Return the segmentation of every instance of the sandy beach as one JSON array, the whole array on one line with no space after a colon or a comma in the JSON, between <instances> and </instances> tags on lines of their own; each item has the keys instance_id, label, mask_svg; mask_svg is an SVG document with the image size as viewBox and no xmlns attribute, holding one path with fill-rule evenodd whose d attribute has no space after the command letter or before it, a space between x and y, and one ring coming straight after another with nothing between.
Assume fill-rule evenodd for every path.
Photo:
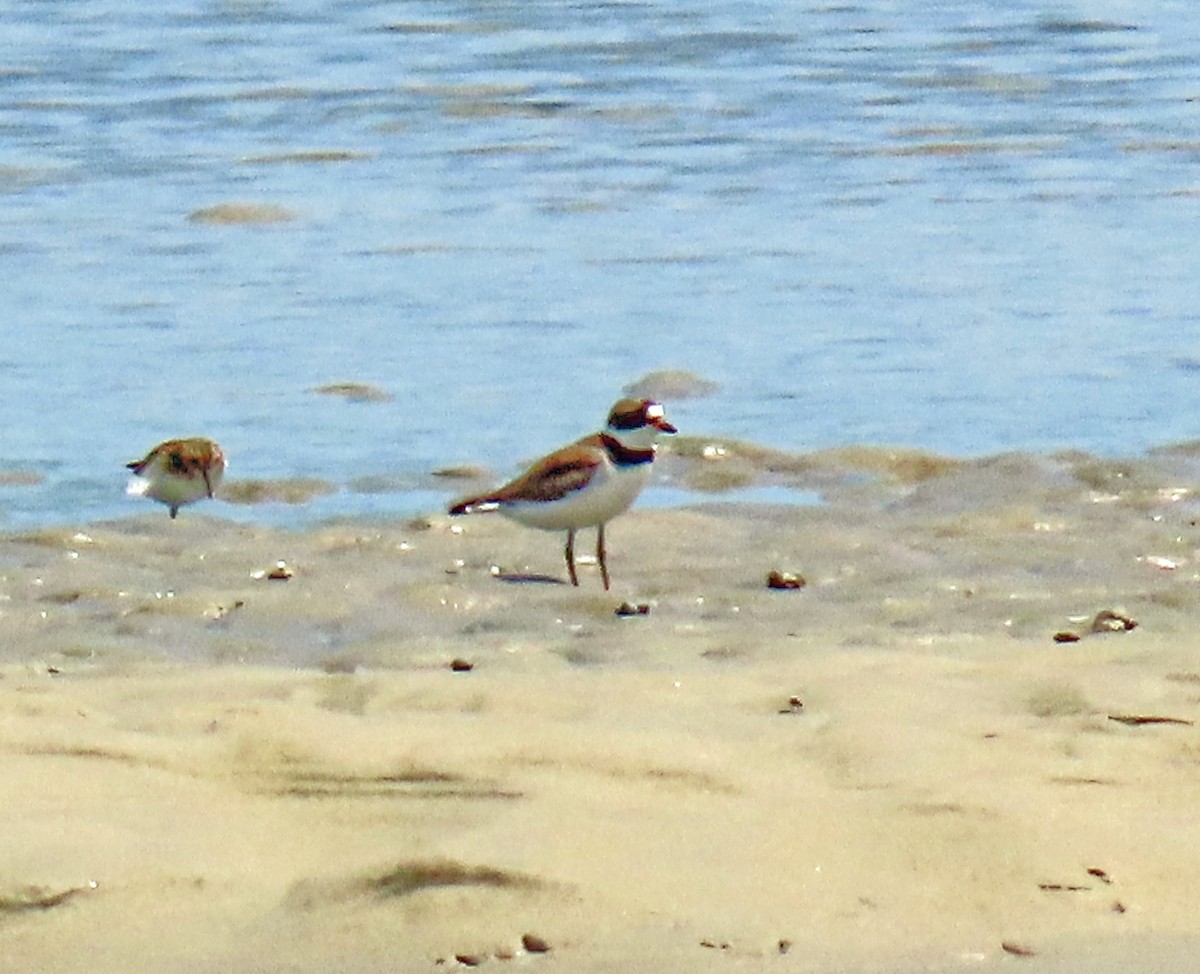
<instances>
[{"instance_id":1,"label":"sandy beach","mask_svg":"<svg viewBox=\"0 0 1200 974\"><path fill-rule=\"evenodd\" d=\"M0 538L0 943L6 972L409 971L468 966L581 971L1190 971L1200 940L1200 669L1195 631L1200 595L1192 490L1167 459L1138 467L1002 458L969 464L895 463L868 487L847 479L820 507L711 503L631 512L609 528L614 590L605 594L593 565L583 565L579 590L562 584L561 540L490 517L331 524L298 533L234 523L216 505L184 511L174 523L162 512ZM797 589L769 589L771 570L797 575ZM804 465L766 464L785 479Z\"/></svg>"}]
</instances>

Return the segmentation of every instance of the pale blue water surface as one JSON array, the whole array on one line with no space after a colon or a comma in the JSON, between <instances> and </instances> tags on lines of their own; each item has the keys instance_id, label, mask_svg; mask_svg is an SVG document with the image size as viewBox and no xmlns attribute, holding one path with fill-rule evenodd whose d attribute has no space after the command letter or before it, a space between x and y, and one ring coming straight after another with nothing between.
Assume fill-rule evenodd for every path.
<instances>
[{"instance_id":1,"label":"pale blue water surface","mask_svg":"<svg viewBox=\"0 0 1200 974\"><path fill-rule=\"evenodd\" d=\"M424 478L442 464L474 461L501 471L596 426L623 385L656 368L688 369L720 384L715 396L667 404L683 431L736 436L798 451L852 443L897 444L962 455L1077 448L1118 456L1200 435L1200 5L1189 2L675 0L587 3L564 0L373 2L5 0L0 18L0 470L40 473L39 485L0 487L0 525L69 522L146 510L122 496L123 464L168 435L209 434L227 447L233 477L389 478L414 489L368 494L347 489L301 509L211 507L208 512L302 524L313 517L439 508L445 497ZM223 202L283 208L293 219L269 224L212 225L189 217ZM368 382L394 395L392 402L355 403L312 393L318 384Z\"/></svg>"}]
</instances>

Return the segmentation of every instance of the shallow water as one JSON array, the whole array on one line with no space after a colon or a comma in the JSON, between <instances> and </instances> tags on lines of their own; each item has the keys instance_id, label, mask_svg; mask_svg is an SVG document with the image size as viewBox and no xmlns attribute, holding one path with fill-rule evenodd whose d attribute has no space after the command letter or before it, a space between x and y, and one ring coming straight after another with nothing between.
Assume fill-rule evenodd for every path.
<instances>
[{"instance_id":1,"label":"shallow water","mask_svg":"<svg viewBox=\"0 0 1200 974\"><path fill-rule=\"evenodd\" d=\"M280 521L429 509L454 492L427 477L445 463L480 462L498 472L595 426L623 385L656 368L685 368L720 384L716 395L669 404L680 428L802 450L857 443L900 444L957 456L1073 447L1118 456L1193 437L1199 396L1194 240L1200 185L1197 117L1200 13L1192 4L888 3L555 2L142 3L120 0L60 4L22 0L0 11L6 50L0 58L0 265L5 297L0 329L0 470L40 474L41 483L0 486L0 524L37 524L129 513L121 465L164 437L202 432L227 447L233 477L394 478L391 492L340 491L298 508L222 508L231 517ZM314 394L321 384L367 382L393 396L381 403Z\"/></svg>"}]
</instances>

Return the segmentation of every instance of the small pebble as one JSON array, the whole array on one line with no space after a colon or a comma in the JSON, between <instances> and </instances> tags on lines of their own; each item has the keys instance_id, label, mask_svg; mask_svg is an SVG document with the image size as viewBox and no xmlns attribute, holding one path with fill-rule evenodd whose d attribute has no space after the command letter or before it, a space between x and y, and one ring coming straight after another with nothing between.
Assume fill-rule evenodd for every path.
<instances>
[{"instance_id":1,"label":"small pebble","mask_svg":"<svg viewBox=\"0 0 1200 974\"><path fill-rule=\"evenodd\" d=\"M535 934L529 933L524 933L521 939L522 946L527 953L545 953L551 950L550 944L543 938Z\"/></svg>"},{"instance_id":2,"label":"small pebble","mask_svg":"<svg viewBox=\"0 0 1200 974\"><path fill-rule=\"evenodd\" d=\"M637 603L623 602L616 608L616 615L620 617L629 617L643 615L649 615L651 606L647 603Z\"/></svg>"},{"instance_id":3,"label":"small pebble","mask_svg":"<svg viewBox=\"0 0 1200 974\"><path fill-rule=\"evenodd\" d=\"M789 698L787 705L779 710L779 714L798 714L803 712L804 706L803 700L798 696L794 695Z\"/></svg>"},{"instance_id":4,"label":"small pebble","mask_svg":"<svg viewBox=\"0 0 1200 974\"><path fill-rule=\"evenodd\" d=\"M460 658L455 658L450 662L450 667L453 672L470 672L474 666L473 662Z\"/></svg>"},{"instance_id":5,"label":"small pebble","mask_svg":"<svg viewBox=\"0 0 1200 974\"><path fill-rule=\"evenodd\" d=\"M472 954L455 954L455 960L460 964L469 967L475 967L480 965L484 959L481 956Z\"/></svg>"},{"instance_id":6,"label":"small pebble","mask_svg":"<svg viewBox=\"0 0 1200 974\"><path fill-rule=\"evenodd\" d=\"M804 577L793 573L773 570L767 576L767 587L774 590L799 590L807 584Z\"/></svg>"},{"instance_id":7,"label":"small pebble","mask_svg":"<svg viewBox=\"0 0 1200 974\"><path fill-rule=\"evenodd\" d=\"M1055 643L1069 643L1078 642L1081 638L1079 634L1069 631L1061 631L1054 634L1053 639Z\"/></svg>"},{"instance_id":8,"label":"small pebble","mask_svg":"<svg viewBox=\"0 0 1200 974\"><path fill-rule=\"evenodd\" d=\"M1129 631L1137 627L1138 622L1120 610L1103 610L1096 615L1091 624L1091 631L1095 633Z\"/></svg>"}]
</instances>

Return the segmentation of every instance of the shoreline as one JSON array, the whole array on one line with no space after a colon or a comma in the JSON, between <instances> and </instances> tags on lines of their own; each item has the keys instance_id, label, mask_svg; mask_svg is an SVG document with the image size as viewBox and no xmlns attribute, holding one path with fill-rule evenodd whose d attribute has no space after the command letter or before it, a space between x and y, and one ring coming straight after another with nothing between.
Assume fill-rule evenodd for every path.
<instances>
[{"instance_id":1,"label":"shoreline","mask_svg":"<svg viewBox=\"0 0 1200 974\"><path fill-rule=\"evenodd\" d=\"M1200 491L1200 440L1161 444L1134 455L1108 455L1071 448L956 455L918 447L857 443L800 451L725 436L684 433L663 445L655 467L656 475L638 506L677 509L710 504L805 506L828 503L885 506L928 484L965 484L969 492L988 480L1025 492L1028 480L1035 491L1075 487L1102 496L1158 485ZM305 531L340 522L367 522L417 518L444 511L454 499L492 487L523 469L520 461L505 472L469 461L419 470L367 473L342 481L311 472L292 476L243 476L240 465L218 493L219 505L206 502L191 512L244 524ZM0 533L8 534L136 518L154 509L148 501L126 498L115 459L112 478L89 480L72 477L70 492L43 471L11 465L0 470L1 514L17 521L0 522ZM43 509L30 502L38 490L53 494L55 507Z\"/></svg>"}]
</instances>

